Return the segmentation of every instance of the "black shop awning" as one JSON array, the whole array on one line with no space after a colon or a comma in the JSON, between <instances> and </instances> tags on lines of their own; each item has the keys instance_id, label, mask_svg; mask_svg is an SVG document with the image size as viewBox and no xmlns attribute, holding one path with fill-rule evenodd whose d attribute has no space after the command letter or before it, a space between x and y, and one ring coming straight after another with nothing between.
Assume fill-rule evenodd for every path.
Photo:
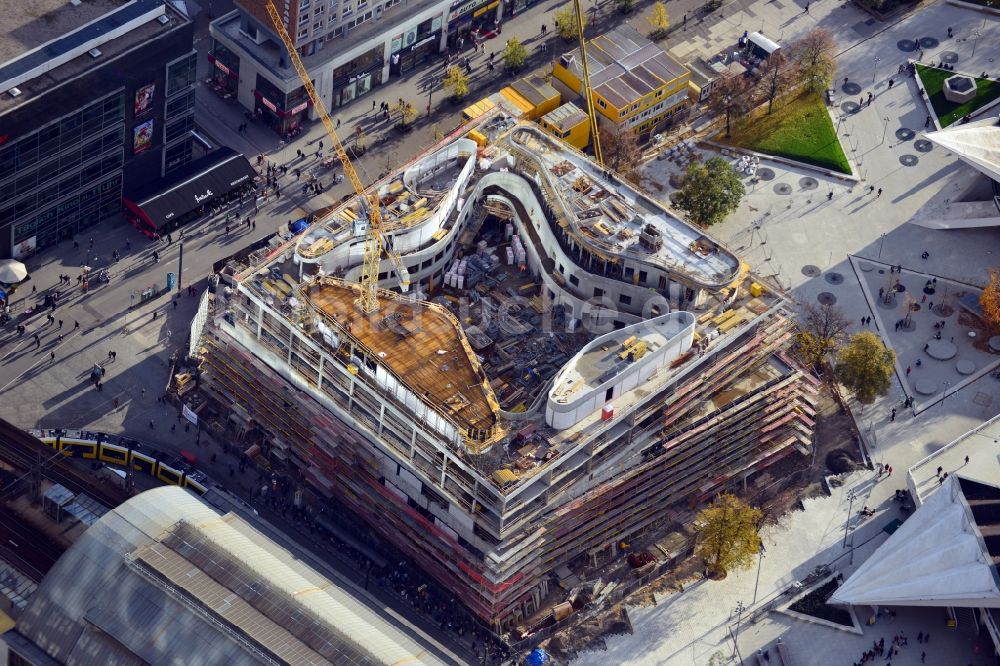
<instances>
[{"instance_id":1,"label":"black shop awning","mask_svg":"<svg viewBox=\"0 0 1000 666\"><path fill-rule=\"evenodd\" d=\"M252 183L257 174L246 157L229 148L223 148L186 166L176 174L172 174L168 181L159 183L155 193L139 193L132 199L155 226L160 227L217 198Z\"/></svg>"}]
</instances>

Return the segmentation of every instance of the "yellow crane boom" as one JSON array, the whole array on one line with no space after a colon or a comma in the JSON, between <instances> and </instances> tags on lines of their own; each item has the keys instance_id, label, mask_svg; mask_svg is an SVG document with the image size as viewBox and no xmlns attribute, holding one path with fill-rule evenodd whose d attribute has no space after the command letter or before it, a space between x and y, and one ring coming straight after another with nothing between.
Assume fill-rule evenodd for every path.
<instances>
[{"instance_id":1,"label":"yellow crane boom","mask_svg":"<svg viewBox=\"0 0 1000 666\"><path fill-rule=\"evenodd\" d=\"M587 106L587 111L590 123L595 159L599 166L604 167L604 163L600 140L598 125L588 67L584 31L583 14L581 9L580 0L574 0L573 4L577 25L581 56L583 92Z\"/></svg>"},{"instance_id":2,"label":"yellow crane boom","mask_svg":"<svg viewBox=\"0 0 1000 666\"><path fill-rule=\"evenodd\" d=\"M379 309L377 292L380 257L384 248L389 249L383 234L383 224L377 191L368 193L351 162L322 100L318 94L276 7L270 0L266 4L267 12L310 99L332 143L333 150L343 166L344 172L360 200L362 208L368 220L365 240L360 284L361 294L355 303L363 314L371 314ZM408 273L397 252L388 252L389 256L399 276L402 289L406 292L410 282Z\"/></svg>"}]
</instances>

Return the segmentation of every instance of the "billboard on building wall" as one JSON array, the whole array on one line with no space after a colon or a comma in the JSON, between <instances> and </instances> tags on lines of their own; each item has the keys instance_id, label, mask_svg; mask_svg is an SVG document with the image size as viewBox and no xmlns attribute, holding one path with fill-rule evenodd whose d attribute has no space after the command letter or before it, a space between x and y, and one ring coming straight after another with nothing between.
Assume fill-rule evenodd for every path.
<instances>
[{"instance_id":1,"label":"billboard on building wall","mask_svg":"<svg viewBox=\"0 0 1000 666\"><path fill-rule=\"evenodd\" d=\"M14 245L12 253L13 259L20 259L28 256L34 253L37 247L37 236L32 236Z\"/></svg>"},{"instance_id":2,"label":"billboard on building wall","mask_svg":"<svg viewBox=\"0 0 1000 666\"><path fill-rule=\"evenodd\" d=\"M134 102L134 117L137 118L144 114L152 108L153 98L155 90L155 84L148 84L136 90Z\"/></svg>"},{"instance_id":3,"label":"billboard on building wall","mask_svg":"<svg viewBox=\"0 0 1000 666\"><path fill-rule=\"evenodd\" d=\"M144 152L152 147L153 131L153 126L154 120L151 119L138 125L134 128L133 145L133 154L137 155Z\"/></svg>"}]
</instances>

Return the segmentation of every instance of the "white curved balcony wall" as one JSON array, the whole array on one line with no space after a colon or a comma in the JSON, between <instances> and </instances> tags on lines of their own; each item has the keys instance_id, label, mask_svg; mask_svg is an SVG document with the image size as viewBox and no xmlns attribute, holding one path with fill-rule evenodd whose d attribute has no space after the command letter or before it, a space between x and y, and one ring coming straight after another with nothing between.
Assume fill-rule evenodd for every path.
<instances>
[{"instance_id":1,"label":"white curved balcony wall","mask_svg":"<svg viewBox=\"0 0 1000 666\"><path fill-rule=\"evenodd\" d=\"M598 337L578 352L555 376L546 407L546 424L559 430L570 428L622 395L647 381L657 370L666 367L692 347L696 318L691 312L681 311L650 319ZM650 343L650 350L637 361L629 362L618 372L604 381L599 380L603 374L590 367L592 363L586 357L599 353L617 356L622 349L622 341L632 336Z\"/></svg>"}]
</instances>

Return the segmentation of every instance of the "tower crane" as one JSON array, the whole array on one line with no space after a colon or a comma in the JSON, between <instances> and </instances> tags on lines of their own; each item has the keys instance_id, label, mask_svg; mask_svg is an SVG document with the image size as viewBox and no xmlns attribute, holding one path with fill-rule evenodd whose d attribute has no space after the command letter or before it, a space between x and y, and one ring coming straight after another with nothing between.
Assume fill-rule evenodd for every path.
<instances>
[{"instance_id":1,"label":"tower crane","mask_svg":"<svg viewBox=\"0 0 1000 666\"><path fill-rule=\"evenodd\" d=\"M604 163L600 140L598 125L587 61L586 46L584 32L583 14L581 9L580 0L573 0L574 9L581 55L582 75L582 82L583 92L587 106L587 112L590 123L595 159L599 166L603 168Z\"/></svg>"},{"instance_id":2,"label":"tower crane","mask_svg":"<svg viewBox=\"0 0 1000 666\"><path fill-rule=\"evenodd\" d=\"M343 166L344 171L360 201L362 212L367 219L360 284L361 292L355 303L359 310L367 316L379 310L378 291L379 264L384 249L399 278L401 291L408 291L410 281L409 274L398 252L392 249L385 236L378 191L367 192L348 156L322 100L318 94L277 9L272 1L268 0L266 8L272 23L283 43L290 59L332 143L333 150Z\"/></svg>"}]
</instances>

